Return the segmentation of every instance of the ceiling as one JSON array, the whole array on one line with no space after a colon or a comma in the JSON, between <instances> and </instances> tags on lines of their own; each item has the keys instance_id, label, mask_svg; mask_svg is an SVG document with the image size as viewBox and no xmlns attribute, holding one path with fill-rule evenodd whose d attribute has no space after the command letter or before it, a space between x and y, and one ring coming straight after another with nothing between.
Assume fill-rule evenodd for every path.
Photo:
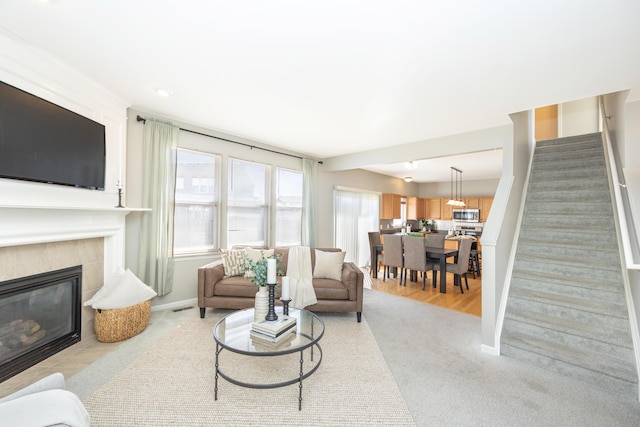
<instances>
[{"instance_id":1,"label":"ceiling","mask_svg":"<svg viewBox=\"0 0 640 427\"><path fill-rule=\"evenodd\" d=\"M208 0L49 0L3 0L0 15L0 32L40 49L103 86L135 109L323 159L429 140L439 137L509 124L510 113L612 92L640 87L640 1L631 0L554 0L524 1L502 0L437 2L433 1L329 0L314 2L290 0ZM496 174L485 170L499 157L494 151L483 161L467 162L465 155L459 158L466 177ZM370 169L389 174L400 174L401 163L391 166L372 165ZM161 88L171 91L170 97L159 97L154 90ZM448 182L451 160L441 161ZM435 173L435 163L421 174Z\"/></svg>"}]
</instances>

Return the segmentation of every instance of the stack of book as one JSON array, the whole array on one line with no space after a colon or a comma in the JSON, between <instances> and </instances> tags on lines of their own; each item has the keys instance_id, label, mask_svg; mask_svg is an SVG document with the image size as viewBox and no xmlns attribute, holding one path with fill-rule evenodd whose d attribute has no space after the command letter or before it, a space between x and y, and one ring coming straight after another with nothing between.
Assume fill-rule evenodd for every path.
<instances>
[{"instance_id":1,"label":"stack of book","mask_svg":"<svg viewBox=\"0 0 640 427\"><path fill-rule=\"evenodd\" d=\"M253 341L259 340L268 343L278 343L288 338L295 337L296 317L281 315L277 320L269 321L268 320L254 321L250 333Z\"/></svg>"}]
</instances>

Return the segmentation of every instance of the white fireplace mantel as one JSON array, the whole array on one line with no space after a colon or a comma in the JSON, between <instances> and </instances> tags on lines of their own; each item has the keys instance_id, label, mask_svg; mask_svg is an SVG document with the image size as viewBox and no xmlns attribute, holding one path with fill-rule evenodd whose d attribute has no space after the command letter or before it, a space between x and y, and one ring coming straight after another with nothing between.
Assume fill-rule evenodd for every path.
<instances>
[{"instance_id":1,"label":"white fireplace mantel","mask_svg":"<svg viewBox=\"0 0 640 427\"><path fill-rule=\"evenodd\" d=\"M135 208L72 207L56 206L38 206L0 205L0 247L14 246L94 238L99 237L104 237L105 260L104 271L106 277L110 277L117 268L124 266L125 223L125 216L132 212L147 212L151 209Z\"/></svg>"}]
</instances>

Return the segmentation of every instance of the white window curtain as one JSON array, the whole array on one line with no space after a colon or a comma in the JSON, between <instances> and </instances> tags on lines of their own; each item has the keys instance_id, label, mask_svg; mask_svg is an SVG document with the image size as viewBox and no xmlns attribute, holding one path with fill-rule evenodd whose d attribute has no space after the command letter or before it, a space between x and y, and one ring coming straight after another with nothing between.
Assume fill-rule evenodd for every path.
<instances>
[{"instance_id":1,"label":"white window curtain","mask_svg":"<svg viewBox=\"0 0 640 427\"><path fill-rule=\"evenodd\" d=\"M171 292L173 283L173 261L172 257L173 239L174 194L175 188L177 135L180 128L169 123L147 119L144 126L143 141L143 206L152 210L143 214L140 235L140 247L138 263L138 276L142 281L150 286L161 296Z\"/></svg>"},{"instance_id":2,"label":"white window curtain","mask_svg":"<svg viewBox=\"0 0 640 427\"><path fill-rule=\"evenodd\" d=\"M357 266L362 267L370 265L370 254L368 232L379 230L379 194L371 192L335 187L334 192L334 238L335 246L346 252L345 261L354 262Z\"/></svg>"},{"instance_id":3,"label":"white window curtain","mask_svg":"<svg viewBox=\"0 0 640 427\"><path fill-rule=\"evenodd\" d=\"M317 243L317 237L316 202L317 174L317 161L307 158L303 158L303 189L302 228L302 245L314 248Z\"/></svg>"}]
</instances>

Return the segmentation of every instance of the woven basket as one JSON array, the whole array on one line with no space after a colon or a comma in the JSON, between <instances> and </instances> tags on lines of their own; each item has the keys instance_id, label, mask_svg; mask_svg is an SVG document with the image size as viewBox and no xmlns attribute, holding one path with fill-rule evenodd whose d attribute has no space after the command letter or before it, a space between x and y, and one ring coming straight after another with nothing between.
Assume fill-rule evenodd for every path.
<instances>
[{"instance_id":1,"label":"woven basket","mask_svg":"<svg viewBox=\"0 0 640 427\"><path fill-rule=\"evenodd\" d=\"M101 342L116 342L128 339L138 334L146 329L150 318L151 306L150 299L141 303L128 307L117 309L95 310L94 325L97 339Z\"/></svg>"}]
</instances>

